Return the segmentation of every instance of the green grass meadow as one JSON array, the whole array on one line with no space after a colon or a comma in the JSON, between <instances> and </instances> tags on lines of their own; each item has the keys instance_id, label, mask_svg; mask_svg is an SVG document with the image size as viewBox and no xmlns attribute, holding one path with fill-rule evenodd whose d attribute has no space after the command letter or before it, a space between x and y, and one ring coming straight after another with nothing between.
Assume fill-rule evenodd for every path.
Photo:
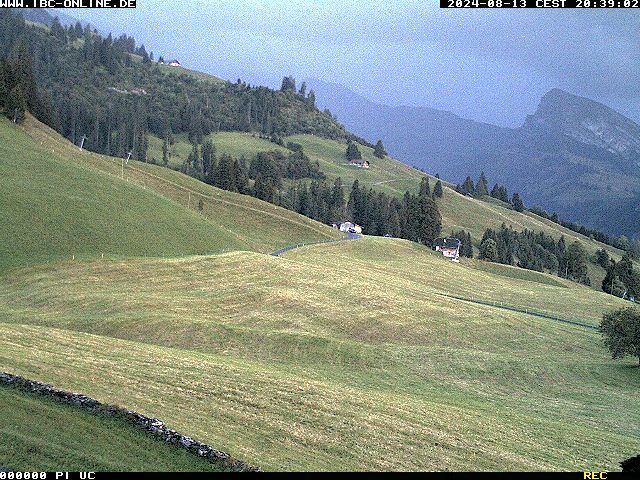
<instances>
[{"instance_id":1,"label":"green grass meadow","mask_svg":"<svg viewBox=\"0 0 640 480\"><path fill-rule=\"evenodd\" d=\"M194 470L215 472L222 471L223 466L210 463L185 451L166 444L122 419L88 412L51 398L28 393L6 385L0 385L0 403L2 410L0 421L0 465L20 471L42 472L51 471L190 471Z\"/></svg>"},{"instance_id":2,"label":"green grass meadow","mask_svg":"<svg viewBox=\"0 0 640 480\"><path fill-rule=\"evenodd\" d=\"M82 152L30 117L23 128L0 122L0 369L163 419L174 428L246 462L274 471L450 470L575 471L619 469L619 462L638 453L640 430L640 378L636 360L612 361L595 330L473 302L492 302L596 326L604 313L628 304L622 300L550 275L467 259L455 264L426 248L404 240L374 237L302 247L275 258L267 254L280 246L339 239L329 227L250 197L224 192L163 167L132 161L123 171L121 160ZM0 464L21 470L206 470L212 468L114 421L0 386ZM477 238L486 227L504 223L560 234L561 230L532 215L522 215L495 204L462 197L448 188L441 203L446 228L465 227ZM419 173L390 160L373 160L370 171L352 170L338 158L342 145L321 139L293 137L312 158L322 159L331 175L353 175L372 185L386 176L417 185ZM225 141L239 152L262 148L251 135L228 134ZM591 252L599 245L585 242Z\"/></svg>"},{"instance_id":3,"label":"green grass meadow","mask_svg":"<svg viewBox=\"0 0 640 480\"><path fill-rule=\"evenodd\" d=\"M293 243L339 238L330 228L297 214L250 197L222 191L174 171L140 162L131 162L123 169L121 160L81 151L33 119L29 119L25 130L17 129L5 120L0 120L0 268L76 258L117 257L173 257L184 255L219 253L235 250L269 252Z\"/></svg>"},{"instance_id":4,"label":"green grass meadow","mask_svg":"<svg viewBox=\"0 0 640 480\"><path fill-rule=\"evenodd\" d=\"M269 470L445 470L550 470L617 469L617 462L634 454L637 444L640 404L635 393L640 383L633 361L611 362L595 331L530 316L446 298L438 293L451 292L486 300L500 299L594 324L602 313L623 303L575 284L554 284L534 273L527 279L484 271L471 261L455 265L426 250L401 240L367 239L359 241L302 248L278 258L247 252L177 259L76 262L24 269L2 277L0 363L13 372L75 390L158 417L231 454Z\"/></svg>"}]
</instances>

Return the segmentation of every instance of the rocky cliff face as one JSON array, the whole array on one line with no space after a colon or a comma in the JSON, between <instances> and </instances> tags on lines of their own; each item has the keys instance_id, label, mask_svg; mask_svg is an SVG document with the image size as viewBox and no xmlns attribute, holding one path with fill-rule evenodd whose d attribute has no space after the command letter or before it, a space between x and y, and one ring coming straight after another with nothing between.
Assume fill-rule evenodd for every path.
<instances>
[{"instance_id":1,"label":"rocky cliff face","mask_svg":"<svg viewBox=\"0 0 640 480\"><path fill-rule=\"evenodd\" d=\"M640 167L640 126L631 120L600 103L562 91L558 89L553 89L542 97L538 109L534 114L527 117L523 129L532 131L560 133L582 143L595 146L631 161L636 167Z\"/></svg>"}]
</instances>

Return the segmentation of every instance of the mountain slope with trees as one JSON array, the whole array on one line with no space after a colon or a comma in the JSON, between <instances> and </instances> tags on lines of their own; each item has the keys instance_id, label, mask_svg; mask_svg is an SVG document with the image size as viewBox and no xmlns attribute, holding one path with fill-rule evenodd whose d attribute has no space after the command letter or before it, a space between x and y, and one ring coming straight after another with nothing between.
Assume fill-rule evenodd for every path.
<instances>
[{"instance_id":1,"label":"mountain slope with trees","mask_svg":"<svg viewBox=\"0 0 640 480\"><path fill-rule=\"evenodd\" d=\"M298 133L310 133L336 139L354 138L328 114L316 109L313 91L296 90L294 80L290 79L280 91L250 86L243 82L214 82L202 81L187 73L183 75L166 75L166 67L154 61L154 55L128 35L103 37L89 27L78 24L64 28L56 19L47 30L26 24L23 18L3 9L0 13L0 59L1 63L0 88L6 90L11 103L0 106L11 119L16 110L21 114L25 109L78 145L84 137L84 147L93 151L118 156L132 152L133 158L143 161L147 160L147 136L150 132L163 139L185 132L191 141L201 141L204 136L216 131L253 131L270 136L283 136Z\"/></svg>"},{"instance_id":2,"label":"mountain slope with trees","mask_svg":"<svg viewBox=\"0 0 640 480\"><path fill-rule=\"evenodd\" d=\"M556 89L550 91L541 99L539 109L528 118L522 127L513 129L472 121L447 112L425 107L390 107L372 102L339 85L313 80L306 80L315 90L319 104L330 109L350 130L371 140L382 138L391 154L409 163L432 172L438 172L449 182L459 178L462 172L476 178L483 171L492 178L524 196L531 205L540 205L549 212L556 212L559 216L611 234L632 237L640 236L640 125L599 103Z\"/></svg>"}]
</instances>

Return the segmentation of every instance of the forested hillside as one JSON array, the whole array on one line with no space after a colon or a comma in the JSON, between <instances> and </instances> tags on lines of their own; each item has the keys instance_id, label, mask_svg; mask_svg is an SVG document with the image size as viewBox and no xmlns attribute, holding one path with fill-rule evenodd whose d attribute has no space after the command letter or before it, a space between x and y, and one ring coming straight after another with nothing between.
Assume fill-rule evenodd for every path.
<instances>
[{"instance_id":1,"label":"forested hillside","mask_svg":"<svg viewBox=\"0 0 640 480\"><path fill-rule=\"evenodd\" d=\"M105 37L79 24L65 28L57 20L49 27L31 25L9 11L1 11L0 16L0 99L5 99L0 106L11 119L19 120L26 109L78 145L84 137L84 147L93 151L122 157L131 151L134 159L147 160L147 133L169 140L174 135L185 133L191 141L200 142L208 133L220 131L251 131L276 137L298 133L310 133L336 139L352 137L328 114L316 109L313 91L297 90L292 79L283 83L283 89L276 91L263 87L253 87L243 82L207 81L186 73L168 74L167 68L154 60L154 55L129 36Z\"/></svg>"}]
</instances>

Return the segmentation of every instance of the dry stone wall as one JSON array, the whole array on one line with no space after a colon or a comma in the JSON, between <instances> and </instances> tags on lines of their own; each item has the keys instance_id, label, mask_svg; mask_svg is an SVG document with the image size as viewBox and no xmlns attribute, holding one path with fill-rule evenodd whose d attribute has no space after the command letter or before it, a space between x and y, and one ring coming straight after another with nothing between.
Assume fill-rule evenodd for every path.
<instances>
[{"instance_id":1,"label":"dry stone wall","mask_svg":"<svg viewBox=\"0 0 640 480\"><path fill-rule=\"evenodd\" d=\"M164 442L186 450L213 463L222 464L226 470L237 472L260 472L259 468L233 458L226 453L215 449L210 446L178 432L170 428L161 420L143 415L134 411L127 410L116 406L104 404L96 400L81 394L57 389L48 384L33 381L7 373L0 372L0 383L8 384L33 393L53 397L65 403L74 405L97 414L103 414L113 417L120 417L157 437L161 438Z\"/></svg>"}]
</instances>

